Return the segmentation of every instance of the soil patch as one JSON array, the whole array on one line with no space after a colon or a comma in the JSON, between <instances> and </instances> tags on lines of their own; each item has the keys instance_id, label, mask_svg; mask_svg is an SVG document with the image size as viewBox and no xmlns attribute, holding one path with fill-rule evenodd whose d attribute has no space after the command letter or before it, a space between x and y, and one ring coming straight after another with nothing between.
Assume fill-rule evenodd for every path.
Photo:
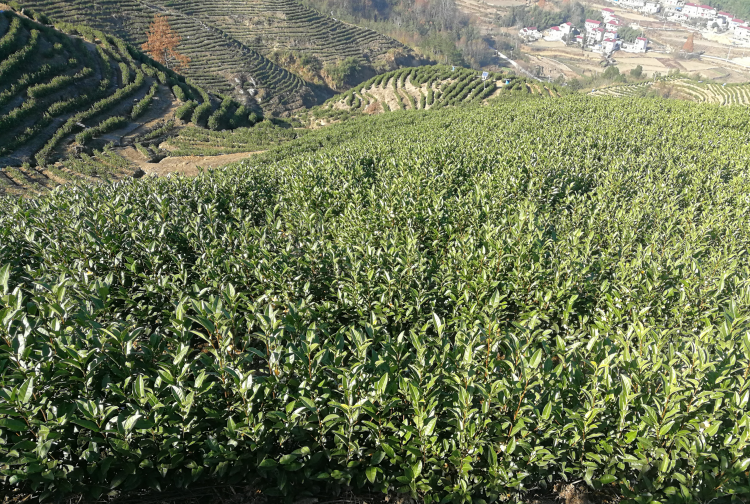
<instances>
[{"instance_id":1,"label":"soil patch","mask_svg":"<svg viewBox=\"0 0 750 504\"><path fill-rule=\"evenodd\" d=\"M116 150L117 153L145 172L146 175L165 176L171 174L177 174L187 176L196 176L200 172L199 168L208 169L214 169L249 157L265 151L247 152L213 156L194 156L166 157L158 163L149 163L134 147L128 147Z\"/></svg>"}]
</instances>

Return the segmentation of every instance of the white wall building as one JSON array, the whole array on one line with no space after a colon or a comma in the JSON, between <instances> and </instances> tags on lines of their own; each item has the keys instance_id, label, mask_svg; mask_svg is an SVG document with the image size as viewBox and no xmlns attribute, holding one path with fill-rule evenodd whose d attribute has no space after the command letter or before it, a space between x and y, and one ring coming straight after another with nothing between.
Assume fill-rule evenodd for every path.
<instances>
[{"instance_id":1,"label":"white wall building","mask_svg":"<svg viewBox=\"0 0 750 504\"><path fill-rule=\"evenodd\" d=\"M734 37L737 41L744 42L750 42L750 27L746 26L737 26L734 30Z\"/></svg>"},{"instance_id":2,"label":"white wall building","mask_svg":"<svg viewBox=\"0 0 750 504\"><path fill-rule=\"evenodd\" d=\"M544 40L549 41L562 41L564 33L562 31L559 26L554 26L547 30L545 35Z\"/></svg>"},{"instance_id":3,"label":"white wall building","mask_svg":"<svg viewBox=\"0 0 750 504\"><path fill-rule=\"evenodd\" d=\"M597 20L587 19L585 22L585 28L587 32L591 32L601 26L601 22Z\"/></svg>"},{"instance_id":4,"label":"white wall building","mask_svg":"<svg viewBox=\"0 0 750 504\"><path fill-rule=\"evenodd\" d=\"M637 53L644 53L647 51L648 43L648 39L642 37L638 37L632 44L624 43L622 44L621 49L626 52Z\"/></svg>"},{"instance_id":5,"label":"white wall building","mask_svg":"<svg viewBox=\"0 0 750 504\"><path fill-rule=\"evenodd\" d=\"M518 32L520 37L530 41L538 40L542 35L537 29L537 27L525 27Z\"/></svg>"},{"instance_id":6,"label":"white wall building","mask_svg":"<svg viewBox=\"0 0 750 504\"><path fill-rule=\"evenodd\" d=\"M647 1L645 5L642 10L643 13L646 14L650 15L658 13L661 9L661 4L656 1Z\"/></svg>"},{"instance_id":7,"label":"white wall building","mask_svg":"<svg viewBox=\"0 0 750 504\"><path fill-rule=\"evenodd\" d=\"M602 43L602 49L605 54L608 54L613 52L618 48L618 44L615 38L605 38L603 42Z\"/></svg>"},{"instance_id":8,"label":"white wall building","mask_svg":"<svg viewBox=\"0 0 750 504\"><path fill-rule=\"evenodd\" d=\"M615 12L613 9L608 8L604 8L600 11L603 17L605 23L606 22L616 17Z\"/></svg>"},{"instance_id":9,"label":"white wall building","mask_svg":"<svg viewBox=\"0 0 750 504\"><path fill-rule=\"evenodd\" d=\"M662 3L667 10L677 10L682 9L685 5L685 4L684 0L662 0Z\"/></svg>"},{"instance_id":10,"label":"white wall building","mask_svg":"<svg viewBox=\"0 0 750 504\"><path fill-rule=\"evenodd\" d=\"M683 14L684 14L690 18L697 18L714 19L717 15L717 9L714 8L708 5L700 5L692 3L686 3L682 10Z\"/></svg>"}]
</instances>

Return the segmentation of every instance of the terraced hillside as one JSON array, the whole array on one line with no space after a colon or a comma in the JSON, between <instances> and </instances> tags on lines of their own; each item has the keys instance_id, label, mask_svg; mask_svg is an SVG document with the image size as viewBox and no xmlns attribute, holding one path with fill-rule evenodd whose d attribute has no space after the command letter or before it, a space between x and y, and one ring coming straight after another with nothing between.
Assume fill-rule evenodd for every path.
<instances>
[{"instance_id":1,"label":"terraced hillside","mask_svg":"<svg viewBox=\"0 0 750 504\"><path fill-rule=\"evenodd\" d=\"M179 50L192 59L184 73L200 85L217 92L234 94L236 98L248 101L257 100L265 110L283 112L309 106L332 95L327 87L313 85L268 59L267 54L280 49L291 49L316 58L321 64L337 62L348 57L357 59L365 70L359 73L365 78L374 74L373 66L396 65L405 61L395 61L392 49L407 54L407 50L396 41L370 30L345 24L301 5L295 0L155 0L147 2L138 0L25 0L22 4L44 12L52 18L78 24L85 24L118 36L135 45L143 44L148 24L156 13L167 16L170 24L183 39Z\"/></svg>"},{"instance_id":2,"label":"terraced hillside","mask_svg":"<svg viewBox=\"0 0 750 504\"><path fill-rule=\"evenodd\" d=\"M309 125L325 125L331 121L353 114L361 113L373 115L396 110L419 110L483 102L490 98L503 94L523 96L560 97L563 90L554 85L528 81L515 75L499 73L490 73L486 80L482 80L482 73L474 70L441 65L434 65L400 69L377 76L354 88L333 98L320 107L298 115L303 123Z\"/></svg>"},{"instance_id":3,"label":"terraced hillside","mask_svg":"<svg viewBox=\"0 0 750 504\"><path fill-rule=\"evenodd\" d=\"M596 96L615 96L619 97L632 96L642 96L652 92L665 96L677 97L703 103L709 103L721 105L739 105L746 106L750 105L750 84L746 83L740 84L729 84L705 83L685 78L667 77L660 79L634 84L619 85L595 90L589 94Z\"/></svg>"},{"instance_id":4,"label":"terraced hillside","mask_svg":"<svg viewBox=\"0 0 750 504\"><path fill-rule=\"evenodd\" d=\"M79 37L7 11L0 15L0 193L13 193L38 190L75 178L95 179L116 178L134 172L129 163L113 150L124 141L145 143L174 127L177 121L220 129L251 124L251 111L228 98L221 102L176 74L161 67L120 40L93 30L78 29ZM157 155L143 147L146 155Z\"/></svg>"}]
</instances>

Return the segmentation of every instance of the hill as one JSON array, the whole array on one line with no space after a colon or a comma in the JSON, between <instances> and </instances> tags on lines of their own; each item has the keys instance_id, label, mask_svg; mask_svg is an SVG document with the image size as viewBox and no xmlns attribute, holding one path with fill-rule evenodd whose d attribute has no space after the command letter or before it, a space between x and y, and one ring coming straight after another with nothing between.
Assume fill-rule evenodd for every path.
<instances>
[{"instance_id":1,"label":"hill","mask_svg":"<svg viewBox=\"0 0 750 504\"><path fill-rule=\"evenodd\" d=\"M284 495L287 501L354 489L408 494L428 503L526 501L576 481L586 491L624 502L700 502L748 494L750 365L750 222L747 218L750 187L750 118L744 109L664 100L601 99L581 96L544 100L509 97L485 106L363 116L309 133L239 164L187 178L128 179L117 184L61 189L31 200L0 198L0 445L0 484L56 499L77 491L93 498L119 491L249 484L267 498Z\"/></svg>"},{"instance_id":2,"label":"hill","mask_svg":"<svg viewBox=\"0 0 750 504\"><path fill-rule=\"evenodd\" d=\"M0 169L0 192L34 191L52 187L71 178L117 178L134 173L131 165L114 151L115 145L145 141L165 131L176 129L181 119L217 129L253 125L252 111L228 98L222 100L152 61L123 41L94 30L62 25L58 28L7 11L0 14Z\"/></svg>"},{"instance_id":3,"label":"hill","mask_svg":"<svg viewBox=\"0 0 750 504\"><path fill-rule=\"evenodd\" d=\"M567 93L565 89L556 85L527 80L514 74L493 72L489 73L486 80L482 80L482 72L464 68L441 65L432 65L415 68L406 68L379 75L329 100L323 105L295 115L304 125L319 126L354 115L363 114L371 115L400 110L426 110L443 107L485 103L489 100L504 95L557 98Z\"/></svg>"},{"instance_id":4,"label":"hill","mask_svg":"<svg viewBox=\"0 0 750 504\"><path fill-rule=\"evenodd\" d=\"M592 91L590 95L596 96L635 97L656 96L681 99L721 105L739 105L746 106L750 105L750 84L746 83L740 84L720 84L700 81L676 76L672 76L639 83L609 86Z\"/></svg>"},{"instance_id":5,"label":"hill","mask_svg":"<svg viewBox=\"0 0 750 504\"><path fill-rule=\"evenodd\" d=\"M138 47L146 40L146 31L155 14L165 15L171 26L181 37L180 51L192 60L184 74L208 90L233 95L235 99L259 103L267 113L283 113L319 103L333 94L329 86L356 84L380 71L420 62L410 50L394 40L367 29L342 23L291 0L156 0L147 2L140 0L24 0L21 5L44 13L54 20L86 25L116 36Z\"/></svg>"}]
</instances>

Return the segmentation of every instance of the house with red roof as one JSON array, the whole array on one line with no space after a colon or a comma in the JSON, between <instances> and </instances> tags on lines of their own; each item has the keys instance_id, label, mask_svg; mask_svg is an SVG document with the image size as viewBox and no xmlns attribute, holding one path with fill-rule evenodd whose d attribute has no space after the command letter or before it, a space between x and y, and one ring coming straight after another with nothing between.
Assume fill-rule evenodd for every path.
<instances>
[{"instance_id":1,"label":"house with red roof","mask_svg":"<svg viewBox=\"0 0 750 504\"><path fill-rule=\"evenodd\" d=\"M686 3L681 12L689 18L697 18L714 19L717 15L717 9L705 4Z\"/></svg>"},{"instance_id":2,"label":"house with red roof","mask_svg":"<svg viewBox=\"0 0 750 504\"><path fill-rule=\"evenodd\" d=\"M746 26L739 26L735 27L734 32L734 37L736 41L743 42L750 42L750 27L745 25Z\"/></svg>"},{"instance_id":3,"label":"house with red roof","mask_svg":"<svg viewBox=\"0 0 750 504\"><path fill-rule=\"evenodd\" d=\"M596 29L600 27L602 23L601 22L597 20L587 19L585 22L585 28L587 32L591 32Z\"/></svg>"}]
</instances>

